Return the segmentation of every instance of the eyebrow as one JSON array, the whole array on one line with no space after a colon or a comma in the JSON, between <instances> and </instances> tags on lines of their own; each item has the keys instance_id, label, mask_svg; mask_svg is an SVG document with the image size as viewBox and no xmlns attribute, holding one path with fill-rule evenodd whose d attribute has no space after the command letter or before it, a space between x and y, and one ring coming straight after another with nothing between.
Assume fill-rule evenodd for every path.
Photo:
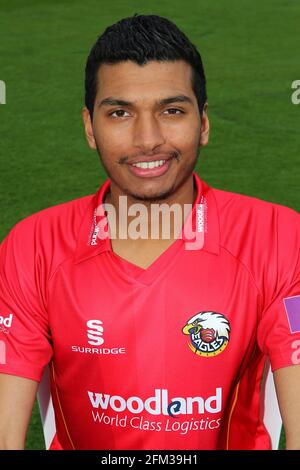
<instances>
[{"instance_id":1,"label":"eyebrow","mask_svg":"<svg viewBox=\"0 0 300 470\"><path fill-rule=\"evenodd\" d=\"M193 104L193 103L192 99L185 95L176 95L178 96L173 96L169 97L159 100L155 101L158 106L166 105L174 103L186 103ZM135 102L131 102L119 99L113 97L109 97L104 99L98 104L99 109L102 106L108 105L113 106L129 106L133 107Z\"/></svg>"}]
</instances>

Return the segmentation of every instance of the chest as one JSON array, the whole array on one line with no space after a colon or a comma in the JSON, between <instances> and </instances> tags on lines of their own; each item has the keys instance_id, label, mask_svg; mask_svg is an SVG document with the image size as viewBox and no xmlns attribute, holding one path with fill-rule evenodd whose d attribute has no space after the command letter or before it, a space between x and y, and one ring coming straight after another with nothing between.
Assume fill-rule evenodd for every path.
<instances>
[{"instance_id":1,"label":"chest","mask_svg":"<svg viewBox=\"0 0 300 470\"><path fill-rule=\"evenodd\" d=\"M126 240L113 239L111 242L112 248L114 253L118 256L124 260L129 262L145 270L161 256L165 253L168 248L174 243L174 240L169 239L163 240L151 240L151 242L142 240L138 243Z\"/></svg>"},{"instance_id":2,"label":"chest","mask_svg":"<svg viewBox=\"0 0 300 470\"><path fill-rule=\"evenodd\" d=\"M200 371L207 377L223 373L223 369L230 364L230 372L233 376L252 349L255 339L257 317L260 306L258 294L246 270L240 264L230 260L203 254L199 256L185 253L174 258L161 270L151 272L149 277L132 277L109 256L96 257L75 267L71 263L62 266L53 280L49 297L49 318L55 353L55 357L70 368L78 367L77 357L83 369L95 365L94 374L109 374L111 379L120 377L125 371L139 382L145 380L145 370L147 370L147 379L152 383L158 380L164 383L184 375L191 380L196 380Z\"/></svg>"}]
</instances>

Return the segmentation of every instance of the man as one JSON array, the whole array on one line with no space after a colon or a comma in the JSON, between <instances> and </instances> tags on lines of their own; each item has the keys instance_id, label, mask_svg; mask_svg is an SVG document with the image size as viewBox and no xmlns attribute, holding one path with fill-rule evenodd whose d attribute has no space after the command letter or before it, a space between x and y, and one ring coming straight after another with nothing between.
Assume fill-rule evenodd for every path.
<instances>
[{"instance_id":1,"label":"man","mask_svg":"<svg viewBox=\"0 0 300 470\"><path fill-rule=\"evenodd\" d=\"M209 125L204 71L199 52L173 23L157 16L135 15L109 27L92 48L86 66L86 105L83 116L88 145L98 151L109 178L94 196L89 196L39 212L17 224L1 244L0 285L3 360L0 369L0 448L22 449L37 387L45 367L50 364L57 433L53 448L74 449L269 449L271 442L262 422L260 388L266 357L270 358L286 433L287 449L300 448L300 370L298 366L300 285L300 216L291 209L252 198L210 188L194 171L200 148L208 143ZM174 206L184 215L179 224L177 215L168 219L169 237L163 236L166 208ZM142 229L151 229L147 236L136 237L136 204L144 216L139 220ZM151 211L155 204L164 209L161 220ZM158 237L149 235L156 228Z\"/></svg>"}]
</instances>

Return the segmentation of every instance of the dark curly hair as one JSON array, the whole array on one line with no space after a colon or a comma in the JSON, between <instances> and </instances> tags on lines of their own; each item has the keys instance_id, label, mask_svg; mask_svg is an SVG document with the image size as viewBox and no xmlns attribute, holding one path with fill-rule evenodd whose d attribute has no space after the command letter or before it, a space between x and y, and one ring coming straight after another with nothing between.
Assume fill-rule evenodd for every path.
<instances>
[{"instance_id":1,"label":"dark curly hair","mask_svg":"<svg viewBox=\"0 0 300 470\"><path fill-rule=\"evenodd\" d=\"M125 18L108 27L93 46L87 60L85 72L85 104L89 111L91 118L93 117L94 104L97 91L97 74L101 63L112 64L123 61L130 60L140 65L152 60L161 61L168 61L185 60L192 68L192 87L198 102L199 110L202 115L204 105L207 99L205 75L201 57L196 48L176 25L168 19L155 15L135 15L131 17Z\"/></svg>"}]
</instances>

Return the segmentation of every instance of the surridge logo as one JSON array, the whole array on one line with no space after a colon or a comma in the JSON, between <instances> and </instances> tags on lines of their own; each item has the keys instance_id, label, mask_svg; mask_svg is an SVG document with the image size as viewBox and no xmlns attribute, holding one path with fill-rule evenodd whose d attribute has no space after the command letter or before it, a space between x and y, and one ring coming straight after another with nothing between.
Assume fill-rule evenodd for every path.
<instances>
[{"instance_id":1,"label":"surridge logo","mask_svg":"<svg viewBox=\"0 0 300 470\"><path fill-rule=\"evenodd\" d=\"M229 322L225 316L219 313L211 311L202 311L193 316L181 330L184 334L189 336L188 346L195 354L204 357L214 357L222 353L228 344L229 340L230 326Z\"/></svg>"},{"instance_id":2,"label":"surridge logo","mask_svg":"<svg viewBox=\"0 0 300 470\"><path fill-rule=\"evenodd\" d=\"M116 395L111 395L104 393L99 393L88 391L88 395L93 408L105 410L111 409L116 412L122 412L127 411L133 414L139 414L145 411L152 415L163 415L168 416L181 415L188 415L210 413L219 413L222 409L222 388L219 387L215 389L215 394L206 398L201 396L191 397L173 397L170 401L168 389L155 389L155 395L144 400L137 396L133 396L126 399L124 397Z\"/></svg>"},{"instance_id":3,"label":"surridge logo","mask_svg":"<svg viewBox=\"0 0 300 470\"><path fill-rule=\"evenodd\" d=\"M86 324L87 324L88 329L87 331L88 343L95 346L99 346L103 344L104 342L103 333L104 329L103 328L103 324L101 320L94 319L92 320L88 320Z\"/></svg>"},{"instance_id":4,"label":"surridge logo","mask_svg":"<svg viewBox=\"0 0 300 470\"><path fill-rule=\"evenodd\" d=\"M104 338L103 336L104 332L103 321L96 319L91 319L86 322L86 328L87 326L86 334L88 344L94 347L89 347L77 345L72 345L71 348L72 352L94 355L100 355L104 356L109 355L117 355L126 354L126 348L118 346L108 347L101 347L104 343Z\"/></svg>"}]
</instances>

